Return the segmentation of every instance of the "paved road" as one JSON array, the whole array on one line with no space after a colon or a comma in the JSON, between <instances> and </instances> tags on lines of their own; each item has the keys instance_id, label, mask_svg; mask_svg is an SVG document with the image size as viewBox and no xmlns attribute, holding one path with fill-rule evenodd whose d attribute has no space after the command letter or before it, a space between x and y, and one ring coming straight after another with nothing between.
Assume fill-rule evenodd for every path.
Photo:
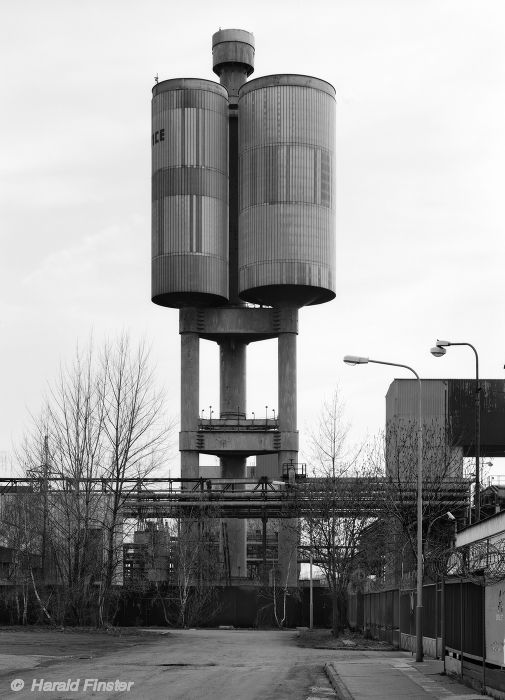
<instances>
[{"instance_id":1,"label":"paved road","mask_svg":"<svg viewBox=\"0 0 505 700\"><path fill-rule=\"evenodd\" d=\"M62 700L87 697L135 700L300 700L335 697L323 671L324 663L335 658L336 651L299 648L296 643L296 631L203 630L173 631L168 635L156 637L141 644L108 653L101 652L96 658L70 658L48 659L35 656L23 656L7 659L0 654L0 698L10 699L58 698ZM30 691L34 679L40 684L41 679L52 682L79 681L79 690L41 691ZM97 679L102 682L133 683L129 692L124 689L102 690L88 683L88 689L84 691L85 679ZM11 690L10 685L14 678L24 682L24 688L16 692ZM338 652L339 661L352 656L354 652Z\"/></svg>"}]
</instances>

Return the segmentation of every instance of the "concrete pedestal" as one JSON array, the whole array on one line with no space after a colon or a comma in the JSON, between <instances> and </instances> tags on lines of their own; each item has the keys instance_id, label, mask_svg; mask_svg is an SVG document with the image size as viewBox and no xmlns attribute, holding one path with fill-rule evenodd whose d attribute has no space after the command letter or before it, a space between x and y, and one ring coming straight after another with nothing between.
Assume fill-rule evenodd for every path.
<instances>
[{"instance_id":1,"label":"concrete pedestal","mask_svg":"<svg viewBox=\"0 0 505 700\"><path fill-rule=\"evenodd\" d=\"M220 418L242 417L246 417L246 344L233 338L227 338L220 341ZM247 547L246 543L247 521L239 519L225 519L225 523L228 535L228 545L230 568L230 574L232 578L247 575ZM238 479L246 477L246 458L232 454L221 458L222 478Z\"/></svg>"},{"instance_id":2,"label":"concrete pedestal","mask_svg":"<svg viewBox=\"0 0 505 700\"><path fill-rule=\"evenodd\" d=\"M197 333L181 333L181 433L197 430L199 413L199 337ZM181 478L199 478L199 452L191 450L181 450Z\"/></svg>"},{"instance_id":3,"label":"concrete pedestal","mask_svg":"<svg viewBox=\"0 0 505 700\"><path fill-rule=\"evenodd\" d=\"M284 332L279 334L278 341L278 408L279 430L283 432L297 432L297 397L296 366L297 362L296 353L296 332ZM296 464L298 460L298 452L281 449L279 453L279 474L283 475L283 465L290 463ZM291 309L290 312L297 315L297 309Z\"/></svg>"}]
</instances>

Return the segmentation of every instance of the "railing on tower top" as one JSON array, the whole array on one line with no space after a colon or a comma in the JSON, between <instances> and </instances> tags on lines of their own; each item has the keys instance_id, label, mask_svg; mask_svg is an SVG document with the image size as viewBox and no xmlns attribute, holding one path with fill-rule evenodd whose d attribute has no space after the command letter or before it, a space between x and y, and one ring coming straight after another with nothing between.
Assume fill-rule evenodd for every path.
<instances>
[{"instance_id":1,"label":"railing on tower top","mask_svg":"<svg viewBox=\"0 0 505 700\"><path fill-rule=\"evenodd\" d=\"M279 430L279 422L277 417L268 418L268 416L260 417L247 418L244 413L238 411L227 413L224 417L216 418L200 418L198 424L199 431L275 431Z\"/></svg>"}]
</instances>

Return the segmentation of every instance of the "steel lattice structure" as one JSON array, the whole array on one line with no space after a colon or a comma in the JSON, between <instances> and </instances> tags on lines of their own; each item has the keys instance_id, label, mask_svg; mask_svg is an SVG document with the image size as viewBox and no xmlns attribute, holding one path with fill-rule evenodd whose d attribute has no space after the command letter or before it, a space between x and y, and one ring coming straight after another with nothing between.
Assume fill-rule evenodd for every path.
<instances>
[{"instance_id":1,"label":"steel lattice structure","mask_svg":"<svg viewBox=\"0 0 505 700\"><path fill-rule=\"evenodd\" d=\"M330 510L335 517L377 517L384 513L386 505L396 501L403 507L415 506L417 490L416 483L403 483L400 496L395 496L395 487L385 478L336 478L334 486L329 491L327 479L307 478L279 481L264 477L258 480L238 479L169 479L161 478L125 479L121 485L123 502L122 509L124 517L139 518L195 517L195 510L201 509L215 518L286 518L325 515ZM43 492L77 492L85 489L108 494L117 486L112 480L101 478L75 480L64 478L0 478L0 496ZM445 505L455 508L468 504L468 482L464 480L453 480L431 487L428 483L424 488L424 499L435 500L442 509Z\"/></svg>"}]
</instances>

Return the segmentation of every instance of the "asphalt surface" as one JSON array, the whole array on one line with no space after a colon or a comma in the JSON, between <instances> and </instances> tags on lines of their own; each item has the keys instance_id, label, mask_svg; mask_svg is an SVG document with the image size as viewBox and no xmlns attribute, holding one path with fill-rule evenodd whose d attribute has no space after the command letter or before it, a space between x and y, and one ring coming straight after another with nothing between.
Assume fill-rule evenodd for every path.
<instances>
[{"instance_id":1,"label":"asphalt surface","mask_svg":"<svg viewBox=\"0 0 505 700\"><path fill-rule=\"evenodd\" d=\"M92 634L67 636L57 632L46 632L33 643L29 633L11 632L0 632L0 699L58 698L64 700L87 697L153 700L298 700L336 697L323 670L326 663L338 657L341 661L352 657L353 652L302 648L297 646L297 631L207 630L186 630L160 635L152 632L122 640ZM67 683L59 687L41 685L45 683Z\"/></svg>"},{"instance_id":2,"label":"asphalt surface","mask_svg":"<svg viewBox=\"0 0 505 700\"><path fill-rule=\"evenodd\" d=\"M337 656L327 667L327 672L340 700L417 700L486 700L487 696L481 694L461 683L457 679L443 673L443 662L426 657L423 663L416 663L411 653L395 651L391 653L357 652L353 659L340 660Z\"/></svg>"}]
</instances>

